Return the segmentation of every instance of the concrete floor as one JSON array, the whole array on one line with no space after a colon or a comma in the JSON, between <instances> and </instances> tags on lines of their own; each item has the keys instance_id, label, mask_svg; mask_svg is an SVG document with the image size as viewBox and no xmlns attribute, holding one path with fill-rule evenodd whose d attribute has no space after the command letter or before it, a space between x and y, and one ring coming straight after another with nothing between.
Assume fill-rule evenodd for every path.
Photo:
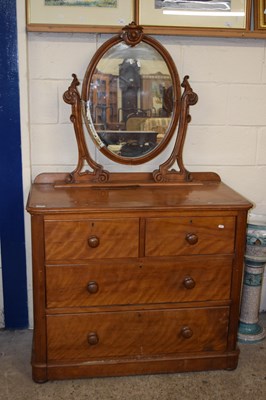
<instances>
[{"instance_id":1,"label":"concrete floor","mask_svg":"<svg viewBox=\"0 0 266 400\"><path fill-rule=\"evenodd\" d=\"M241 351L238 368L234 371L219 371L192 373L156 375L109 378L103 378L49 382L42 384L36 384L31 379L30 357L32 332L28 330L18 331L9 331L1 330L0 335L0 400L7 400L71 400L158 400L233 400L237 399L246 400L266 400L266 340L256 344L240 344ZM266 326L266 313L260 316L261 325Z\"/></svg>"}]
</instances>

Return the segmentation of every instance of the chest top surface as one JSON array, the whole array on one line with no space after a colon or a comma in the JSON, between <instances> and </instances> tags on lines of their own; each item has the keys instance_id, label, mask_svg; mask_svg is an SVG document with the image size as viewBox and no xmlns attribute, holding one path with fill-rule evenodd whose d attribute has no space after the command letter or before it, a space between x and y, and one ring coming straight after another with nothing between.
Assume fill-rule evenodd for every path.
<instances>
[{"instance_id":1,"label":"chest top surface","mask_svg":"<svg viewBox=\"0 0 266 400\"><path fill-rule=\"evenodd\" d=\"M229 209L248 209L251 205L248 201L236 192L221 182L212 183L194 184L189 185L187 184L176 187L171 186L163 187L141 187L137 186L127 187L83 188L78 187L74 188L56 188L51 184L33 184L29 198L27 207L29 212L40 214L50 212L68 212L83 211L83 212L111 210L118 211L155 209L160 210L174 210L199 209L206 210Z\"/></svg>"}]
</instances>

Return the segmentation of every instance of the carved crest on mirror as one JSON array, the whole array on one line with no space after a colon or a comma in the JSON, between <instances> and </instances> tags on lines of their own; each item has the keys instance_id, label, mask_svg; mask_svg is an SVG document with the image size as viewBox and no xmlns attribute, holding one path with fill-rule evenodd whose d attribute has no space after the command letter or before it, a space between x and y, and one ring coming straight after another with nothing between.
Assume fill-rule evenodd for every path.
<instances>
[{"instance_id":1,"label":"carved crest on mirror","mask_svg":"<svg viewBox=\"0 0 266 400\"><path fill-rule=\"evenodd\" d=\"M190 106L195 105L198 99L197 95L192 89L186 75L181 85L177 70L169 53L157 40L144 34L142 27L132 23L123 28L121 34L114 36L103 44L97 51L89 64L84 77L81 93L78 89L80 83L77 76L73 73L73 81L63 97L65 102L72 106L72 112L70 118L74 127L78 150L78 161L76 169L67 176L65 183L69 185L83 184L87 185L118 184L128 184L134 182L140 184L173 184L183 182L190 182L198 178L208 180L219 180L218 175L210 173L189 173L186 169L183 162L183 151L187 128L191 118L189 112ZM131 173L109 172L93 158L89 150L88 140L92 141L100 152L117 164L136 165L144 164L158 156L166 148L174 136L175 142L171 153L159 167L152 172L138 172Z\"/></svg>"}]
</instances>

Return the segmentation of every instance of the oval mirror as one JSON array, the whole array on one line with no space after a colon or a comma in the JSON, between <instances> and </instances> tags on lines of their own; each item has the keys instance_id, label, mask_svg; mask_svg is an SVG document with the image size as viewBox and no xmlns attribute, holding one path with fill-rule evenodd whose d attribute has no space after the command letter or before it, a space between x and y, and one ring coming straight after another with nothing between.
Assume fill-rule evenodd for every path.
<instances>
[{"instance_id":1,"label":"oval mirror","mask_svg":"<svg viewBox=\"0 0 266 400\"><path fill-rule=\"evenodd\" d=\"M141 34L137 44L129 42L120 36L108 41L97 51L88 68L83 82L82 95L83 114L85 123L92 138L103 153L109 158L117 162L128 164L138 164L146 162L160 153L165 147L174 133L179 118L180 102L180 86L179 77L172 59L160 43L149 37Z\"/></svg>"}]
</instances>

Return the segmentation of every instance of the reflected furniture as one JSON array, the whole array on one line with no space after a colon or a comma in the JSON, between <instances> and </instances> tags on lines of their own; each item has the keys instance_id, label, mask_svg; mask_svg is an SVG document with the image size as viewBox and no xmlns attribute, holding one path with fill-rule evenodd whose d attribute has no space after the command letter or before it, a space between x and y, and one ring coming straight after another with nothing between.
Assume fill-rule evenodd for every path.
<instances>
[{"instance_id":1,"label":"reflected furniture","mask_svg":"<svg viewBox=\"0 0 266 400\"><path fill-rule=\"evenodd\" d=\"M81 94L76 74L63 99L71 106L71 119L77 140L78 154L77 168L70 173L43 173L36 177L29 196L27 208L32 220L34 324L32 363L33 379L37 382L58 379L207 370L236 368L238 360L237 336L247 212L251 205L246 199L221 182L220 177L214 172L189 172L183 164L183 149L187 128L190 121L190 107L197 102L197 96L193 91L186 76L181 85L176 68L169 54L158 41L144 34L141 27L131 23L99 48L92 59L85 74ZM119 74L119 67L126 60L139 67L134 115L119 112L124 106ZM102 82L107 77L116 83L101 98ZM109 171L98 161L100 153L113 163L113 170ZM159 156L166 159L151 172L148 168L149 162ZM151 85L144 85L148 68L155 78ZM97 158L93 157L89 150L88 141L95 143ZM128 85L136 78L125 75ZM129 170L120 172L120 164ZM154 110L148 115L146 109Z\"/></svg>"}]
</instances>

